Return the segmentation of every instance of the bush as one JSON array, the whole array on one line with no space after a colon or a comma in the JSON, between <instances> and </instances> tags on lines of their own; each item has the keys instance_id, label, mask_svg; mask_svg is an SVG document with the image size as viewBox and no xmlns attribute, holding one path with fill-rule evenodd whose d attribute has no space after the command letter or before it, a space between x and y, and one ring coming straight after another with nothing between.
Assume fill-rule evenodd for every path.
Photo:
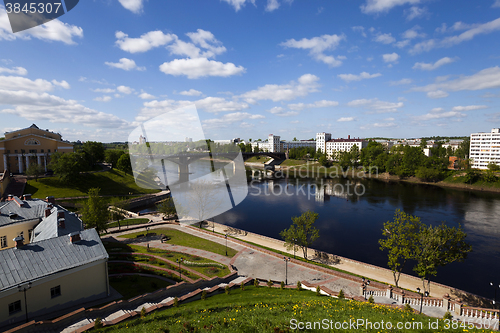
<instances>
[{"instance_id":1,"label":"bush","mask_svg":"<svg viewBox=\"0 0 500 333\"><path fill-rule=\"evenodd\" d=\"M205 290L203 290L201 294L201 299L204 300L205 300L207 295L207 291Z\"/></svg>"},{"instance_id":2,"label":"bush","mask_svg":"<svg viewBox=\"0 0 500 333\"><path fill-rule=\"evenodd\" d=\"M319 296L321 296L321 289L319 285L316 287L316 294Z\"/></svg>"},{"instance_id":3,"label":"bush","mask_svg":"<svg viewBox=\"0 0 500 333\"><path fill-rule=\"evenodd\" d=\"M100 317L99 318L98 316L94 322L94 328L98 329L103 327L103 325L102 321Z\"/></svg>"},{"instance_id":4,"label":"bush","mask_svg":"<svg viewBox=\"0 0 500 333\"><path fill-rule=\"evenodd\" d=\"M280 288L283 290L285 286L285 283L282 281L281 280Z\"/></svg>"},{"instance_id":5,"label":"bush","mask_svg":"<svg viewBox=\"0 0 500 333\"><path fill-rule=\"evenodd\" d=\"M297 281L297 290L299 290L299 292L302 288L301 282L299 281Z\"/></svg>"},{"instance_id":6,"label":"bush","mask_svg":"<svg viewBox=\"0 0 500 333\"><path fill-rule=\"evenodd\" d=\"M145 307L142 307L140 313L140 318L143 319L144 319L146 315L146 311Z\"/></svg>"},{"instance_id":7,"label":"bush","mask_svg":"<svg viewBox=\"0 0 500 333\"><path fill-rule=\"evenodd\" d=\"M407 302L404 307L404 311L410 312L414 312L413 308L412 308Z\"/></svg>"},{"instance_id":8,"label":"bush","mask_svg":"<svg viewBox=\"0 0 500 333\"><path fill-rule=\"evenodd\" d=\"M230 294L230 290L229 285L226 285L225 290L225 294L229 294L228 295Z\"/></svg>"},{"instance_id":9,"label":"bush","mask_svg":"<svg viewBox=\"0 0 500 333\"><path fill-rule=\"evenodd\" d=\"M241 290L244 290L245 288L245 286L243 282L241 282L240 287Z\"/></svg>"},{"instance_id":10,"label":"bush","mask_svg":"<svg viewBox=\"0 0 500 333\"><path fill-rule=\"evenodd\" d=\"M255 278L254 281L254 286L257 287L259 286L259 282L257 278Z\"/></svg>"},{"instance_id":11,"label":"bush","mask_svg":"<svg viewBox=\"0 0 500 333\"><path fill-rule=\"evenodd\" d=\"M338 298L340 299L344 299L345 297L343 290L342 289L339 291Z\"/></svg>"},{"instance_id":12,"label":"bush","mask_svg":"<svg viewBox=\"0 0 500 333\"><path fill-rule=\"evenodd\" d=\"M415 174L417 178L418 178L423 181L432 182L436 182L443 179L442 178L443 174L438 170L433 168L419 167L421 168L418 168Z\"/></svg>"},{"instance_id":13,"label":"bush","mask_svg":"<svg viewBox=\"0 0 500 333\"><path fill-rule=\"evenodd\" d=\"M448 311L444 314L443 319L453 320L451 319L453 318L452 314Z\"/></svg>"},{"instance_id":14,"label":"bush","mask_svg":"<svg viewBox=\"0 0 500 333\"><path fill-rule=\"evenodd\" d=\"M472 169L468 171L467 172L464 179L465 183L467 183L471 184L477 182L480 178L481 175L479 171Z\"/></svg>"},{"instance_id":15,"label":"bush","mask_svg":"<svg viewBox=\"0 0 500 333\"><path fill-rule=\"evenodd\" d=\"M369 299L368 300L369 303L375 303L374 300L373 295L370 295Z\"/></svg>"},{"instance_id":16,"label":"bush","mask_svg":"<svg viewBox=\"0 0 500 333\"><path fill-rule=\"evenodd\" d=\"M482 176L483 180L489 183L493 183L497 181L498 179L493 171L489 170L484 174Z\"/></svg>"},{"instance_id":17,"label":"bush","mask_svg":"<svg viewBox=\"0 0 500 333\"><path fill-rule=\"evenodd\" d=\"M177 297L178 296L176 296L173 301L173 305L174 307L178 307L179 301Z\"/></svg>"},{"instance_id":18,"label":"bush","mask_svg":"<svg viewBox=\"0 0 500 333\"><path fill-rule=\"evenodd\" d=\"M270 280L268 280L267 285L270 289L271 288L273 284L274 283Z\"/></svg>"}]
</instances>

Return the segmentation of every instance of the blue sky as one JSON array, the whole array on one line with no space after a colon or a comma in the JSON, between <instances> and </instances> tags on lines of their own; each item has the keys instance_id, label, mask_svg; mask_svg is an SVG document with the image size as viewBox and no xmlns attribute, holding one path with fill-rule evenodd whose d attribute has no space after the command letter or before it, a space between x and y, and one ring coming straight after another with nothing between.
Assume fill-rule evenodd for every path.
<instances>
[{"instance_id":1,"label":"blue sky","mask_svg":"<svg viewBox=\"0 0 500 333\"><path fill-rule=\"evenodd\" d=\"M196 105L206 136L213 139L247 138L266 138L271 132L285 139L314 137L317 132L330 132L335 137L415 137L437 135L468 135L473 132L487 131L500 125L500 0L355 0L345 1L291 0L85 0L67 14L42 26L13 34L4 7L0 5L0 132L36 125L59 132L68 140L126 141L130 132L142 121L189 104Z\"/></svg>"}]
</instances>

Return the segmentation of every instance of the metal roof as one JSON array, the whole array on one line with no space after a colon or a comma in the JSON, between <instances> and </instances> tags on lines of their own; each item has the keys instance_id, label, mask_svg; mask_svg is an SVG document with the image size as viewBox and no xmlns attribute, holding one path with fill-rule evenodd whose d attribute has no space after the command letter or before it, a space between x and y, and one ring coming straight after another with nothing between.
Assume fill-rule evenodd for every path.
<instances>
[{"instance_id":1,"label":"metal roof","mask_svg":"<svg viewBox=\"0 0 500 333\"><path fill-rule=\"evenodd\" d=\"M76 231L81 231L84 229L81 221L75 214L56 206L51 209L51 214L47 217L42 219L42 220L34 229L33 238L32 242L38 242L47 239L61 236L70 234ZM64 228L59 227L58 221L60 217L58 217L59 213L64 214L65 224Z\"/></svg>"},{"instance_id":2,"label":"metal roof","mask_svg":"<svg viewBox=\"0 0 500 333\"><path fill-rule=\"evenodd\" d=\"M44 201L39 199L27 200L22 200L15 196L14 196L12 201L8 201L4 204L0 206L0 227L7 225L26 221L44 217L45 208L47 207L48 203ZM17 214L17 217L13 219L9 217L11 213Z\"/></svg>"},{"instance_id":3,"label":"metal roof","mask_svg":"<svg viewBox=\"0 0 500 333\"><path fill-rule=\"evenodd\" d=\"M20 284L36 280L64 271L102 260L107 259L108 255L95 229L89 229L81 232L81 240L72 244L68 235L49 239L38 242L25 245L19 248L13 248L0 251L0 292L15 287Z\"/></svg>"}]
</instances>

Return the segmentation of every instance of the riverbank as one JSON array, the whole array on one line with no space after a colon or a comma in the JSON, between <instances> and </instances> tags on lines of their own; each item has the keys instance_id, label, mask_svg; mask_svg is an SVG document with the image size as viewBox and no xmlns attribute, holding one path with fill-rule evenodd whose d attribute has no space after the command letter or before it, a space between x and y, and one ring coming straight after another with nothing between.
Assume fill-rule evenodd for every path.
<instances>
[{"instance_id":1,"label":"riverbank","mask_svg":"<svg viewBox=\"0 0 500 333\"><path fill-rule=\"evenodd\" d=\"M276 167L277 178L284 178L279 175L292 178L313 178L318 177L333 178L337 178L341 177L345 178L362 179L373 179L386 182L405 183L418 184L436 186L443 188L458 189L458 190L483 192L500 193L500 187L496 187L489 185L484 185L447 182L446 180L437 182L428 182L422 181L415 177L402 178L396 175L391 175L386 172L380 174L376 173L365 172L360 170L350 170L343 172L337 168L333 167L328 168L319 166L318 162L313 164L293 166ZM258 169L259 170L263 170L264 166L260 163L249 163L245 162L245 166Z\"/></svg>"}]
</instances>

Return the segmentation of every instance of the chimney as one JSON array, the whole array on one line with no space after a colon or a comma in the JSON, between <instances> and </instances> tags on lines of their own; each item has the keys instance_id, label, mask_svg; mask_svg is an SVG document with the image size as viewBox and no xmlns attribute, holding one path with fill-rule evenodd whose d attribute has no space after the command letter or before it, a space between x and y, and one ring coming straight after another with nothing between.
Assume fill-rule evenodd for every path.
<instances>
[{"instance_id":1,"label":"chimney","mask_svg":"<svg viewBox=\"0 0 500 333\"><path fill-rule=\"evenodd\" d=\"M49 196L47 197L46 198L46 202L53 204L55 204L55 200L54 196Z\"/></svg>"},{"instance_id":2,"label":"chimney","mask_svg":"<svg viewBox=\"0 0 500 333\"><path fill-rule=\"evenodd\" d=\"M78 231L76 232L74 232L69 235L70 237L70 241L71 243L75 243L81 240L80 232Z\"/></svg>"},{"instance_id":3,"label":"chimney","mask_svg":"<svg viewBox=\"0 0 500 333\"><path fill-rule=\"evenodd\" d=\"M348 139L350 139L350 135L348 135Z\"/></svg>"},{"instance_id":4,"label":"chimney","mask_svg":"<svg viewBox=\"0 0 500 333\"><path fill-rule=\"evenodd\" d=\"M62 229L65 229L65 218L59 218L58 221L58 227Z\"/></svg>"},{"instance_id":5,"label":"chimney","mask_svg":"<svg viewBox=\"0 0 500 333\"><path fill-rule=\"evenodd\" d=\"M18 214L14 213L9 213L9 218L12 219L12 220L17 218L18 216Z\"/></svg>"},{"instance_id":6,"label":"chimney","mask_svg":"<svg viewBox=\"0 0 500 333\"><path fill-rule=\"evenodd\" d=\"M24 196L24 200L32 200L32 197L31 199L32 195L30 194L25 194Z\"/></svg>"},{"instance_id":7,"label":"chimney","mask_svg":"<svg viewBox=\"0 0 500 333\"><path fill-rule=\"evenodd\" d=\"M58 219L62 218L66 218L65 217L64 211L58 211L57 214Z\"/></svg>"},{"instance_id":8,"label":"chimney","mask_svg":"<svg viewBox=\"0 0 500 333\"><path fill-rule=\"evenodd\" d=\"M24 240L23 236L20 235L13 239L13 240L15 243L15 247L18 249L24 245Z\"/></svg>"},{"instance_id":9,"label":"chimney","mask_svg":"<svg viewBox=\"0 0 500 333\"><path fill-rule=\"evenodd\" d=\"M50 216L51 212L51 209L47 207L45 210L45 217L46 217Z\"/></svg>"},{"instance_id":10,"label":"chimney","mask_svg":"<svg viewBox=\"0 0 500 333\"><path fill-rule=\"evenodd\" d=\"M13 196L14 195L10 194L8 195L8 199L6 200L11 201L13 200Z\"/></svg>"}]
</instances>

